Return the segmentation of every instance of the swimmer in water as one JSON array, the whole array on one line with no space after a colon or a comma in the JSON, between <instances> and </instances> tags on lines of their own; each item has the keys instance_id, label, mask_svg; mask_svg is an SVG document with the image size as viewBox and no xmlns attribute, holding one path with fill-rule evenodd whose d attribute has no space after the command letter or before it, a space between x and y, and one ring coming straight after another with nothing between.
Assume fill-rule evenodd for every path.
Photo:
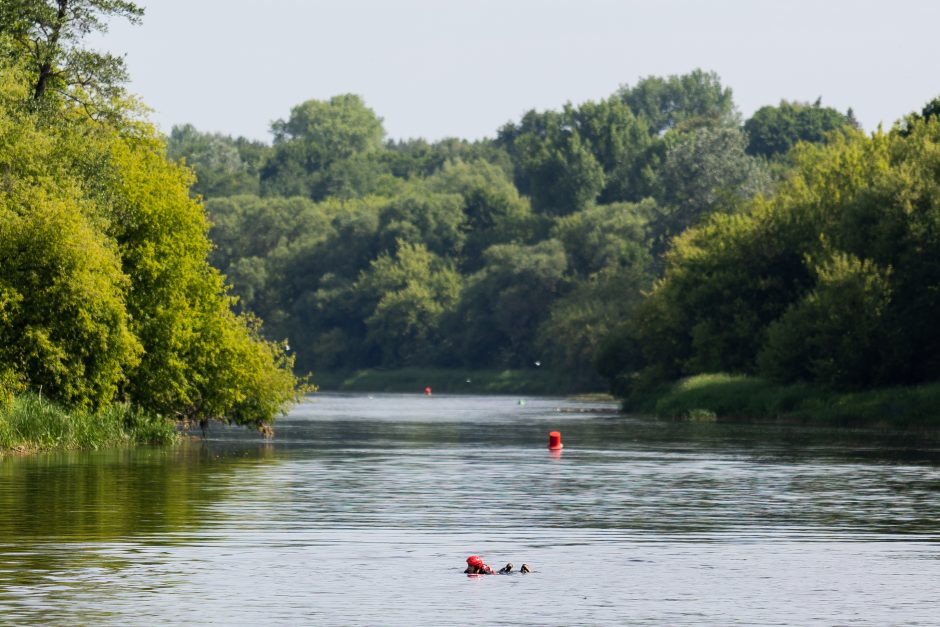
<instances>
[{"instance_id":1,"label":"swimmer in water","mask_svg":"<svg viewBox=\"0 0 940 627\"><path fill-rule=\"evenodd\" d=\"M479 556L473 555L467 558L467 567L464 573L469 574L485 574L489 575L496 574L511 574L514 565L510 562L496 573L489 565L485 564ZM521 572L528 573L530 568L524 563Z\"/></svg>"}]
</instances>

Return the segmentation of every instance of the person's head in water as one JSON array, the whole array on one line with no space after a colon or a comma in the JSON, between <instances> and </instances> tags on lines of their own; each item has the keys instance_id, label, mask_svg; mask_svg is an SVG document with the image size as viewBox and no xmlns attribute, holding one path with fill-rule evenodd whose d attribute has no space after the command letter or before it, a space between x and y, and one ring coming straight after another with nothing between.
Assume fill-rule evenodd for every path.
<instances>
[{"instance_id":1,"label":"person's head in water","mask_svg":"<svg viewBox=\"0 0 940 627\"><path fill-rule=\"evenodd\" d=\"M464 572L467 574L492 574L493 572L491 568L483 562L481 557L473 555L467 558L467 568Z\"/></svg>"}]
</instances>

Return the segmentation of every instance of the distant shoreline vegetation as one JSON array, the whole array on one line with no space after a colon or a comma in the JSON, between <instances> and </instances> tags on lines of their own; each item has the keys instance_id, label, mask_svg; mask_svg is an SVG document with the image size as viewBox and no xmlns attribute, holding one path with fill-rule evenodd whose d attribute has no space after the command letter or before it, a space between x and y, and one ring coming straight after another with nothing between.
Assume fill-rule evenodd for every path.
<instances>
[{"instance_id":1,"label":"distant shoreline vegetation","mask_svg":"<svg viewBox=\"0 0 940 627\"><path fill-rule=\"evenodd\" d=\"M748 421L849 428L878 428L920 431L940 431L940 383L846 392L823 389L805 384L780 385L754 377L719 374L703 374L684 379L648 395L624 403L623 411L649 414L661 418L704 422L717 421Z\"/></svg>"},{"instance_id":2,"label":"distant shoreline vegetation","mask_svg":"<svg viewBox=\"0 0 940 627\"><path fill-rule=\"evenodd\" d=\"M484 370L417 368L404 368L390 370L368 369L348 372L318 373L315 378L321 391L372 392L390 392L423 394L426 387L430 387L435 394L501 394L557 396L606 392L606 385L599 379L591 386L566 378L562 373L546 370Z\"/></svg>"}]
</instances>

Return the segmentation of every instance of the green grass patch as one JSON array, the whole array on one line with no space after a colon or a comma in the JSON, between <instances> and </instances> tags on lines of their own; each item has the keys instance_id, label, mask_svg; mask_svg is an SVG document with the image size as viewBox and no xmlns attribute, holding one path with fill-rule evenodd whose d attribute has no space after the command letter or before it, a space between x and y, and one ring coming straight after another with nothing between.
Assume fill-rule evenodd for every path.
<instances>
[{"instance_id":1,"label":"green grass patch","mask_svg":"<svg viewBox=\"0 0 940 627\"><path fill-rule=\"evenodd\" d=\"M422 393L426 387L431 387L434 393L561 395L600 391L588 389L559 373L546 370L474 370L419 368L404 368L392 370L381 370L373 369L342 373L315 373L311 380L323 391L337 391Z\"/></svg>"},{"instance_id":2,"label":"green grass patch","mask_svg":"<svg viewBox=\"0 0 940 627\"><path fill-rule=\"evenodd\" d=\"M759 378L724 374L705 374L680 380L670 387L627 408L633 410L648 410L660 417L696 420L722 419L787 421L832 426L884 427L920 429L940 429L940 383L908 387L885 388L855 392L838 392L817 388L804 384L780 385Z\"/></svg>"},{"instance_id":3,"label":"green grass patch","mask_svg":"<svg viewBox=\"0 0 940 627\"><path fill-rule=\"evenodd\" d=\"M22 394L0 407L0 451L30 452L43 450L86 449L142 443L168 443L178 439L174 422L149 416L126 404L115 404L97 412L78 410L69 410L33 394Z\"/></svg>"}]
</instances>

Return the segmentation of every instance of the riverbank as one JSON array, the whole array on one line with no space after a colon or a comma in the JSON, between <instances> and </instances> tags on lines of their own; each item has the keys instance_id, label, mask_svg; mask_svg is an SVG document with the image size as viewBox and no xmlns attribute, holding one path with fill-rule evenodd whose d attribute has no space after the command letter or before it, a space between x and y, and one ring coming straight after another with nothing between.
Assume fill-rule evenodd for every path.
<instances>
[{"instance_id":1,"label":"riverbank","mask_svg":"<svg viewBox=\"0 0 940 627\"><path fill-rule=\"evenodd\" d=\"M137 409L124 404L116 404L97 412L78 410L68 410L37 395L26 394L15 397L11 402L0 408L0 455L74 449L92 449L142 443L170 443L178 438L174 422L146 415Z\"/></svg>"},{"instance_id":2,"label":"riverbank","mask_svg":"<svg viewBox=\"0 0 940 627\"><path fill-rule=\"evenodd\" d=\"M321 391L422 393L429 386L435 393L458 394L518 394L554 396L578 394L601 393L605 391L603 383L587 384L571 380L562 374L543 369L517 370L473 370L422 368L403 368L392 370L362 370L351 372L315 373L312 379Z\"/></svg>"},{"instance_id":3,"label":"riverbank","mask_svg":"<svg viewBox=\"0 0 940 627\"><path fill-rule=\"evenodd\" d=\"M780 385L759 378L708 373L681 380L656 394L624 405L627 411L650 413L663 418L699 420L747 420L774 421L849 427L874 427L934 430L940 428L940 384L880 389L855 392L833 392L804 384Z\"/></svg>"}]
</instances>

